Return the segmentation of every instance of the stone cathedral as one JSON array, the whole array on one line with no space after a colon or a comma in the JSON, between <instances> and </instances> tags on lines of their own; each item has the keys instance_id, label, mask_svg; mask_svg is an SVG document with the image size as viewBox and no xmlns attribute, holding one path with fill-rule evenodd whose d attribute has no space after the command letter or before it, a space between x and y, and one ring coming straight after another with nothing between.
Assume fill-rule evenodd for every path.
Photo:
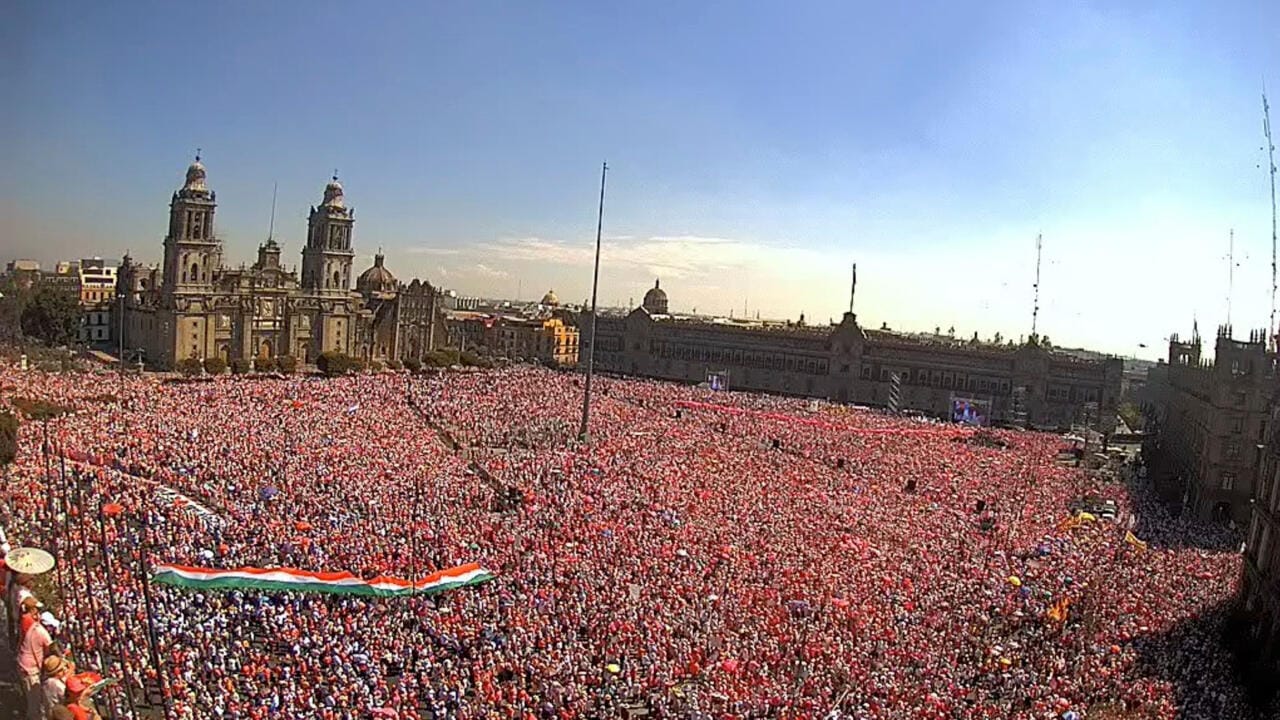
<instances>
[{"instance_id":1,"label":"stone cathedral","mask_svg":"<svg viewBox=\"0 0 1280 720\"><path fill-rule=\"evenodd\" d=\"M166 368L185 358L256 359L290 355L305 363L313 363L322 352L337 351L368 360L421 358L425 353L445 345L447 333L436 287L420 280L401 284L385 266L382 254L352 284L354 209L345 203L344 189L335 176L325 187L321 204L310 209L300 277L280 264L282 248L271 236L260 246L253 266L224 267L222 244L215 231L216 194L207 186L206 170L198 157L187 169L184 185L172 195L161 266L140 265L126 255L118 275L118 290L123 296L123 345L128 351L143 350L147 362Z\"/></svg>"}]
</instances>

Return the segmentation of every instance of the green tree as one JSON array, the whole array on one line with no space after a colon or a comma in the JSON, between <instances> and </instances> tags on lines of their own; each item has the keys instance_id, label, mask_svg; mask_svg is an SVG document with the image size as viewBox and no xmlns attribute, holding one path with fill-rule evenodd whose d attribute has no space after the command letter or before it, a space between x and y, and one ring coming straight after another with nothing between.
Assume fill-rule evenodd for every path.
<instances>
[{"instance_id":1,"label":"green tree","mask_svg":"<svg viewBox=\"0 0 1280 720\"><path fill-rule=\"evenodd\" d=\"M395 359L391 359L387 361L386 366L389 369L395 371L401 370L404 364L400 361Z\"/></svg>"},{"instance_id":2,"label":"green tree","mask_svg":"<svg viewBox=\"0 0 1280 720\"><path fill-rule=\"evenodd\" d=\"M206 358L203 363L203 367L206 372L211 375L221 375L227 370L227 363L220 357L214 357Z\"/></svg>"},{"instance_id":3,"label":"green tree","mask_svg":"<svg viewBox=\"0 0 1280 720\"><path fill-rule=\"evenodd\" d=\"M258 358L254 361L255 363L256 370L260 372L274 372L277 368L277 363L275 358Z\"/></svg>"},{"instance_id":4,"label":"green tree","mask_svg":"<svg viewBox=\"0 0 1280 720\"><path fill-rule=\"evenodd\" d=\"M36 291L29 304L24 307L21 314L21 328L24 334L52 346L68 345L76 339L81 320L81 312L77 298L73 294L49 285L43 285Z\"/></svg>"},{"instance_id":5,"label":"green tree","mask_svg":"<svg viewBox=\"0 0 1280 720\"><path fill-rule=\"evenodd\" d=\"M280 372L287 374L291 374L296 372L298 367L298 363L296 358L290 355L281 355L277 360L277 366Z\"/></svg>"},{"instance_id":6,"label":"green tree","mask_svg":"<svg viewBox=\"0 0 1280 720\"><path fill-rule=\"evenodd\" d=\"M17 417L11 412L6 411L0 415L0 468L7 467L15 459L17 451L17 434L18 424Z\"/></svg>"},{"instance_id":7,"label":"green tree","mask_svg":"<svg viewBox=\"0 0 1280 720\"><path fill-rule=\"evenodd\" d=\"M178 372L185 376L190 377L195 376L200 374L202 369L202 362L197 358L192 357L180 360L176 363L175 368Z\"/></svg>"},{"instance_id":8,"label":"green tree","mask_svg":"<svg viewBox=\"0 0 1280 720\"><path fill-rule=\"evenodd\" d=\"M1139 430L1143 427L1143 416L1141 411L1138 406L1131 402L1125 402L1120 405L1116 411L1130 429Z\"/></svg>"},{"instance_id":9,"label":"green tree","mask_svg":"<svg viewBox=\"0 0 1280 720\"><path fill-rule=\"evenodd\" d=\"M368 369L373 372L381 372L384 368L384 364L380 361L375 359L368 362Z\"/></svg>"},{"instance_id":10,"label":"green tree","mask_svg":"<svg viewBox=\"0 0 1280 720\"><path fill-rule=\"evenodd\" d=\"M404 367L411 372L416 373L421 371L423 365L422 361L414 357L409 357L404 362Z\"/></svg>"},{"instance_id":11,"label":"green tree","mask_svg":"<svg viewBox=\"0 0 1280 720\"><path fill-rule=\"evenodd\" d=\"M250 369L250 364L248 360L241 358L234 358L230 364L230 368L233 375L242 375L248 373Z\"/></svg>"},{"instance_id":12,"label":"green tree","mask_svg":"<svg viewBox=\"0 0 1280 720\"><path fill-rule=\"evenodd\" d=\"M16 397L11 402L14 408L31 420L41 422L56 418L69 412L74 408L43 400L26 397Z\"/></svg>"},{"instance_id":13,"label":"green tree","mask_svg":"<svg viewBox=\"0 0 1280 720\"><path fill-rule=\"evenodd\" d=\"M352 368L352 359L340 352L336 351L326 351L319 356L316 363L319 370L327 376L332 377L343 375L348 373Z\"/></svg>"},{"instance_id":14,"label":"green tree","mask_svg":"<svg viewBox=\"0 0 1280 720\"><path fill-rule=\"evenodd\" d=\"M22 339L22 316L25 308L30 302L32 293L29 288L18 282L12 276L0 279L0 336L0 343L19 344Z\"/></svg>"}]
</instances>

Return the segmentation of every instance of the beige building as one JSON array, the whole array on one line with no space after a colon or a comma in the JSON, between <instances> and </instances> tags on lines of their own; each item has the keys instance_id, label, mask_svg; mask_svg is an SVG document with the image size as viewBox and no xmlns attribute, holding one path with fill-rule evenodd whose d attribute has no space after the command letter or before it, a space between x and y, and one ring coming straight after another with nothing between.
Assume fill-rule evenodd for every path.
<instances>
[{"instance_id":1,"label":"beige building","mask_svg":"<svg viewBox=\"0 0 1280 720\"><path fill-rule=\"evenodd\" d=\"M215 233L216 194L207 186L206 170L198 158L187 170L183 186L172 195L161 267L142 266L126 256L119 272L119 285L124 295L124 347L142 350L148 362L168 368L180 359L220 357L225 360L292 356L308 364L325 351L336 351L370 360L417 358L444 342L445 331L434 287L417 279L404 286L384 267L381 253L352 292L354 209L346 204L344 189L335 176L325 187L321 203L310 208L305 245L302 251L301 277L281 265L281 247L271 236L259 247L257 260L251 267L224 267L222 243Z\"/></svg>"},{"instance_id":2,"label":"beige building","mask_svg":"<svg viewBox=\"0 0 1280 720\"><path fill-rule=\"evenodd\" d=\"M968 408L984 422L1059 429L1084 424L1109 434L1114 428L1122 369L1120 359L1084 360L1028 343L1018 347L961 341L936 334L924 337L861 328L854 313L846 313L838 324L809 325L804 322L769 322L688 316L669 313L667 294L657 283L646 295L642 306L624 315L602 313L597 319L595 364L600 371L697 383L721 384L735 389L830 399L834 401L917 412L948 419L961 408ZM581 358L586 358L591 339L585 331ZM577 325L588 329L591 315L585 312Z\"/></svg>"},{"instance_id":3,"label":"beige building","mask_svg":"<svg viewBox=\"0 0 1280 720\"><path fill-rule=\"evenodd\" d=\"M117 267L97 257L81 260L78 267L80 291L80 303L83 313L80 334L81 342L100 344L109 343L117 334L113 332L114 320L118 314L115 310Z\"/></svg>"},{"instance_id":4,"label":"beige building","mask_svg":"<svg viewBox=\"0 0 1280 720\"><path fill-rule=\"evenodd\" d=\"M1243 600L1241 607L1246 625L1247 640L1245 644L1246 666L1253 670L1257 679L1275 691L1275 678L1280 675L1280 403L1272 407L1264 455L1259 467L1244 554Z\"/></svg>"},{"instance_id":5,"label":"beige building","mask_svg":"<svg viewBox=\"0 0 1280 720\"><path fill-rule=\"evenodd\" d=\"M1274 356L1266 349L1265 332L1253 332L1247 341L1233 340L1230 326L1219 327L1212 363L1201 358L1202 342L1197 331L1187 343L1175 335L1170 338L1167 367L1159 372L1154 396L1159 406L1147 414L1158 437L1156 468L1161 476L1171 476L1181 493L1184 507L1197 517L1249 523L1249 507L1267 428L1272 388L1275 381Z\"/></svg>"},{"instance_id":6,"label":"beige building","mask_svg":"<svg viewBox=\"0 0 1280 720\"><path fill-rule=\"evenodd\" d=\"M579 331L573 315L565 311L545 309L559 307L557 302L548 302L545 296L542 304L544 308L538 315L531 317L500 315L471 311L454 311L447 313L449 345L456 348L475 351L486 355L531 361L536 360L559 367L571 367L577 365L579 349ZM552 292L547 296L554 299Z\"/></svg>"}]
</instances>

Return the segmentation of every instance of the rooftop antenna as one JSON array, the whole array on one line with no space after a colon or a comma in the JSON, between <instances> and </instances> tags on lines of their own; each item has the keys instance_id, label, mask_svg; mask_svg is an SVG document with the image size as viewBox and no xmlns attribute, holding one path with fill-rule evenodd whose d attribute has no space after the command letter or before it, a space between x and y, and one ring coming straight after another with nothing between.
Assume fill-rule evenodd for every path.
<instances>
[{"instance_id":1,"label":"rooftop antenna","mask_svg":"<svg viewBox=\"0 0 1280 720\"><path fill-rule=\"evenodd\" d=\"M273 240L274 219L276 211L277 196L278 186L278 182L273 182L273 194L271 208L271 212L269 228L268 241Z\"/></svg>"},{"instance_id":2,"label":"rooftop antenna","mask_svg":"<svg viewBox=\"0 0 1280 720\"><path fill-rule=\"evenodd\" d=\"M856 262L852 264L852 278L850 295L849 306L849 314L852 314L854 309L854 301L856 290L857 273L856 270Z\"/></svg>"},{"instance_id":3,"label":"rooftop antenna","mask_svg":"<svg viewBox=\"0 0 1280 720\"><path fill-rule=\"evenodd\" d=\"M1037 330L1039 303L1040 279L1042 251L1042 234L1038 234L1036 242L1036 257L1035 280L1033 287L1034 292L1033 307L1033 316L1031 332L1031 338L1037 338Z\"/></svg>"},{"instance_id":4,"label":"rooftop antenna","mask_svg":"<svg viewBox=\"0 0 1280 720\"><path fill-rule=\"evenodd\" d=\"M1269 344L1273 344L1275 335L1277 330L1275 317L1276 311L1277 276L1277 215L1276 194L1275 190L1277 169L1274 158L1274 147L1269 116L1269 106L1264 86L1262 96L1264 119L1263 127L1266 144L1272 214L1271 223L1272 274L1270 322L1268 332L1271 337L1268 338Z\"/></svg>"},{"instance_id":5,"label":"rooftop antenna","mask_svg":"<svg viewBox=\"0 0 1280 720\"><path fill-rule=\"evenodd\" d=\"M1231 325L1232 303L1234 272L1235 263L1234 258L1234 231L1232 228L1229 235L1229 249L1227 258L1229 265L1228 283L1227 304L1226 323L1229 328Z\"/></svg>"}]
</instances>

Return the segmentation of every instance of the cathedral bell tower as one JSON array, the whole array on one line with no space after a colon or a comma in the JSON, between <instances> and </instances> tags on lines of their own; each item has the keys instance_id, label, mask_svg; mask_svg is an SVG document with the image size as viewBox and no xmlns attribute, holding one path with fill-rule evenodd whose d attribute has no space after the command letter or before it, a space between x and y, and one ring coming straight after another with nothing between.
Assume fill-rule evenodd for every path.
<instances>
[{"instance_id":1,"label":"cathedral bell tower","mask_svg":"<svg viewBox=\"0 0 1280 720\"><path fill-rule=\"evenodd\" d=\"M164 242L164 258L163 281L166 294L183 293L205 293L211 291L214 275L221 266L222 245L214 234L215 194L206 186L206 173L197 152L195 160L187 169L184 186L174 193L171 200L169 229Z\"/></svg>"},{"instance_id":2,"label":"cathedral bell tower","mask_svg":"<svg viewBox=\"0 0 1280 720\"><path fill-rule=\"evenodd\" d=\"M319 295L343 296L349 293L351 286L351 269L354 257L351 238L354 220L354 210L345 206L343 188L335 174L325 188L323 202L310 210L306 245L303 251L302 276L302 288L309 293Z\"/></svg>"}]
</instances>

